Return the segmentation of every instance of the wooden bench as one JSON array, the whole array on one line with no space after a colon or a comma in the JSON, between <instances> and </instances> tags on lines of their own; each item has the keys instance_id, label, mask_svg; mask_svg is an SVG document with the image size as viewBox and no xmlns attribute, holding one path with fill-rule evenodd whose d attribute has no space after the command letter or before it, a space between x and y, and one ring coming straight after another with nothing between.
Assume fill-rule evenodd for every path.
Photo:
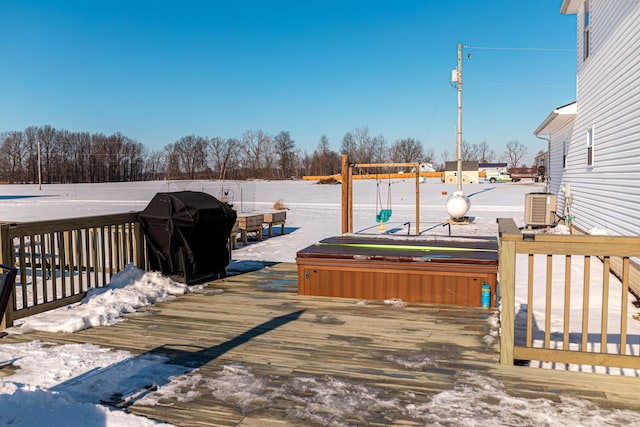
<instances>
[{"instance_id":1,"label":"wooden bench","mask_svg":"<svg viewBox=\"0 0 640 427\"><path fill-rule=\"evenodd\" d=\"M268 226L268 236L272 238L272 230L273 226L281 225L281 230L280 234L284 235L285 233L286 211L282 210L283 211L278 211L268 212L264 213L264 221Z\"/></svg>"},{"instance_id":2,"label":"wooden bench","mask_svg":"<svg viewBox=\"0 0 640 427\"><path fill-rule=\"evenodd\" d=\"M229 243L229 247L230 251L237 248L237 244L238 225L238 221L236 220L230 234Z\"/></svg>"},{"instance_id":3,"label":"wooden bench","mask_svg":"<svg viewBox=\"0 0 640 427\"><path fill-rule=\"evenodd\" d=\"M259 241L263 240L263 229L264 215L260 213L261 214L251 213L241 214L237 215L238 230L240 231L242 240L244 245L248 244L247 243L247 235L252 232L256 234Z\"/></svg>"}]
</instances>

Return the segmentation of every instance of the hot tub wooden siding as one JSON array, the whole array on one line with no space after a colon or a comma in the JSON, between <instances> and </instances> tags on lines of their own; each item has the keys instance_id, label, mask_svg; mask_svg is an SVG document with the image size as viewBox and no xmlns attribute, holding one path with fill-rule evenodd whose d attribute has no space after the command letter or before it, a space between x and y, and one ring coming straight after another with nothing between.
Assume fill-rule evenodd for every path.
<instances>
[{"instance_id":1,"label":"hot tub wooden siding","mask_svg":"<svg viewBox=\"0 0 640 427\"><path fill-rule=\"evenodd\" d=\"M496 289L498 264L497 243L496 239L441 241L405 240L342 236L325 239L297 253L298 277L298 294L303 295L313 295L378 300L395 298L410 302L472 306L481 306L482 283L486 282L491 288L491 306L496 307Z\"/></svg>"}]
</instances>

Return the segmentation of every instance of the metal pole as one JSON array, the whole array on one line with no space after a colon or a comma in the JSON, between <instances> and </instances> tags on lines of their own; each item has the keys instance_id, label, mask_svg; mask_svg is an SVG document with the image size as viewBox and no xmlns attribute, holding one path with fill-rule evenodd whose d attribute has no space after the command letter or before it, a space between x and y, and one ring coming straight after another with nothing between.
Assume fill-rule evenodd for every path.
<instances>
[{"instance_id":1,"label":"metal pole","mask_svg":"<svg viewBox=\"0 0 640 427\"><path fill-rule=\"evenodd\" d=\"M420 235L420 166L417 162L415 165L416 183L415 181L416 189L416 198L415 202L416 210L416 232L415 230L416 235Z\"/></svg>"},{"instance_id":2,"label":"metal pole","mask_svg":"<svg viewBox=\"0 0 640 427\"><path fill-rule=\"evenodd\" d=\"M458 113L457 136L457 190L462 192L462 46L461 42L458 42L457 53L457 79L458 101Z\"/></svg>"},{"instance_id":3,"label":"metal pole","mask_svg":"<svg viewBox=\"0 0 640 427\"><path fill-rule=\"evenodd\" d=\"M537 134L533 134L539 139L546 140L547 144L547 160L545 168L545 193L549 194L550 192L550 172L551 160L550 155L551 151L550 150L551 138L546 138L541 136Z\"/></svg>"},{"instance_id":4,"label":"metal pole","mask_svg":"<svg viewBox=\"0 0 640 427\"><path fill-rule=\"evenodd\" d=\"M37 161L38 181L38 189L40 190L42 189L41 182L41 152L40 143L38 140L37 147Z\"/></svg>"}]
</instances>

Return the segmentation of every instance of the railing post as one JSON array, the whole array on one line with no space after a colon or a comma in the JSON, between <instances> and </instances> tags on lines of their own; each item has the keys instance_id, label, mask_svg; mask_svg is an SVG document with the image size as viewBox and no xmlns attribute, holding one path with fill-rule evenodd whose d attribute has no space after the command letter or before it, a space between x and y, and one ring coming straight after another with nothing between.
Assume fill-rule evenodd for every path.
<instances>
[{"instance_id":1,"label":"railing post","mask_svg":"<svg viewBox=\"0 0 640 427\"><path fill-rule=\"evenodd\" d=\"M503 240L501 237L499 256L501 304L501 323L500 346L500 365L513 365L514 361L514 333L515 311L515 287L516 241L511 239Z\"/></svg>"},{"instance_id":2,"label":"railing post","mask_svg":"<svg viewBox=\"0 0 640 427\"><path fill-rule=\"evenodd\" d=\"M9 232L10 224L0 224L0 263L8 266L12 266L14 265L12 241L9 237ZM15 285L14 283L4 314L0 320L0 331L13 326L13 317L15 294Z\"/></svg>"},{"instance_id":3,"label":"railing post","mask_svg":"<svg viewBox=\"0 0 640 427\"><path fill-rule=\"evenodd\" d=\"M147 267L145 264L145 252L144 250L145 246L144 241L144 237L141 225L139 221L134 223L134 252L135 266L141 269L146 271Z\"/></svg>"},{"instance_id":4,"label":"railing post","mask_svg":"<svg viewBox=\"0 0 640 427\"><path fill-rule=\"evenodd\" d=\"M341 161L341 204L342 232L343 234L351 231L349 227L350 210L349 193L350 184L348 155L343 153Z\"/></svg>"},{"instance_id":5,"label":"railing post","mask_svg":"<svg viewBox=\"0 0 640 427\"><path fill-rule=\"evenodd\" d=\"M12 241L9 238L9 232L10 224L4 223L0 225L0 263L10 266L14 266L14 254Z\"/></svg>"}]
</instances>

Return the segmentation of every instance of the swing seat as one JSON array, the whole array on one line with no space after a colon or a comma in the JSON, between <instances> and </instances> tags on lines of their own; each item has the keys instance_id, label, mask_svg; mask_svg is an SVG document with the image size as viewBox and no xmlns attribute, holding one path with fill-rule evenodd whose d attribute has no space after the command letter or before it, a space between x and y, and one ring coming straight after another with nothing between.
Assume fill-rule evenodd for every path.
<instances>
[{"instance_id":1,"label":"swing seat","mask_svg":"<svg viewBox=\"0 0 640 427\"><path fill-rule=\"evenodd\" d=\"M390 209L381 209L379 213L376 216L376 222L378 223L383 222L387 222L391 216L392 214L392 210Z\"/></svg>"}]
</instances>

